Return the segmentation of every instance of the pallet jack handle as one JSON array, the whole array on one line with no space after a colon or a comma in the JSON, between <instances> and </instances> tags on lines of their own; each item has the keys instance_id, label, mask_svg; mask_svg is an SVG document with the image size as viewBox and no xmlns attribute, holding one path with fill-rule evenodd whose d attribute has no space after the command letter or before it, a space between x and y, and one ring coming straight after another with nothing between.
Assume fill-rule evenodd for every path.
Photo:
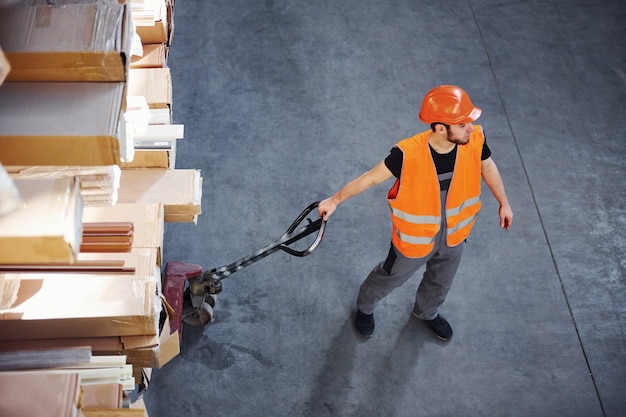
<instances>
[{"instance_id":1,"label":"pallet jack handle","mask_svg":"<svg viewBox=\"0 0 626 417\"><path fill-rule=\"evenodd\" d=\"M327 222L321 218L314 221L307 219L307 217L314 209L318 207L319 201L311 204L298 216L280 239L280 241L294 233L295 236L284 243L280 245L280 249L294 256L301 257L307 256L317 248L321 242L323 238ZM292 243L299 240L318 230L316 238L308 248L301 251L297 251L287 246ZM305 219L308 221L308 224L295 233L296 229Z\"/></svg>"},{"instance_id":2,"label":"pallet jack handle","mask_svg":"<svg viewBox=\"0 0 626 417\"><path fill-rule=\"evenodd\" d=\"M269 244L250 255L242 258L228 265L210 270L203 273L200 285L204 286L205 292L209 294L216 294L222 291L222 286L221 281L232 274L257 261L279 250L281 250L293 256L300 257L307 256L317 248L323 239L327 221L320 217L314 221L306 217L319 206L319 201L311 204L307 207L301 213L278 240ZM315 239L307 249L299 251L289 247L289 245L318 231L318 233ZM307 225L300 226L306 219Z\"/></svg>"}]
</instances>

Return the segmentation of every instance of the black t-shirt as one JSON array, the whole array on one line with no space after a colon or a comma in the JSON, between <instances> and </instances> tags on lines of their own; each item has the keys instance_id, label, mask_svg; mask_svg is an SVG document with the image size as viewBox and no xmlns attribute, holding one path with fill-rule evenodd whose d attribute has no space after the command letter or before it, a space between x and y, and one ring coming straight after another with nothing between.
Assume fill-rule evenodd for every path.
<instances>
[{"instance_id":1,"label":"black t-shirt","mask_svg":"<svg viewBox=\"0 0 626 417\"><path fill-rule=\"evenodd\" d=\"M454 147L452 151L446 154L439 154L429 145L431 153L440 181L440 188L443 190L447 190L450 184L454 168L458 145ZM395 177L400 178L403 160L403 152L398 148L394 146L385 160L385 164ZM481 160L486 160L491 156L491 152L485 140L482 150Z\"/></svg>"}]
</instances>

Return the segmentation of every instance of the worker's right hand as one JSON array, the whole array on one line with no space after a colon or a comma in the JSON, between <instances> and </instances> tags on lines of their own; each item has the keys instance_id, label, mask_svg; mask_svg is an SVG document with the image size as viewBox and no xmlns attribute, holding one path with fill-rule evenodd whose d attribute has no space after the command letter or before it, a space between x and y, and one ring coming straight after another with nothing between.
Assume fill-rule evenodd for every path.
<instances>
[{"instance_id":1,"label":"worker's right hand","mask_svg":"<svg viewBox=\"0 0 626 417\"><path fill-rule=\"evenodd\" d=\"M324 221L328 220L328 219L336 209L337 205L333 199L333 197L330 197L320 202L318 206L318 210L319 216L323 218Z\"/></svg>"}]
</instances>

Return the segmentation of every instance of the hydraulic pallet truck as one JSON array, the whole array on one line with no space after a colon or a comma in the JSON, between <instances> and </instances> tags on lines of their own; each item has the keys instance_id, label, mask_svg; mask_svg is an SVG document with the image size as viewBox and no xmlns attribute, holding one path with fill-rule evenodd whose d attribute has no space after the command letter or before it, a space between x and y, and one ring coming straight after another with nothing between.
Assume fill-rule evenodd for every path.
<instances>
[{"instance_id":1,"label":"hydraulic pallet truck","mask_svg":"<svg viewBox=\"0 0 626 417\"><path fill-rule=\"evenodd\" d=\"M318 206L320 202L315 202L306 207L278 240L267 245L253 253L227 265L203 271L201 266L180 261L168 262L164 268L163 293L168 304L172 307L174 316L171 325L171 331L181 330L182 322L192 325L207 325L213 318L213 311L216 301L216 295L222 291L222 280L249 265L279 250L283 251L293 256L300 257L307 256L317 248L322 241L327 222L320 218L313 220L306 217ZM288 246L316 232L317 235L312 243L305 250L296 250ZM306 219L306 225L301 225Z\"/></svg>"}]
</instances>

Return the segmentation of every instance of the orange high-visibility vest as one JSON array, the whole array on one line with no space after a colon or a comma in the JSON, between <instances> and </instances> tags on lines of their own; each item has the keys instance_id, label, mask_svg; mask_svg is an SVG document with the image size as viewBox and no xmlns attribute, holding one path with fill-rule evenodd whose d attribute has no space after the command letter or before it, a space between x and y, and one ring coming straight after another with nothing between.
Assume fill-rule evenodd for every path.
<instances>
[{"instance_id":1,"label":"orange high-visibility vest","mask_svg":"<svg viewBox=\"0 0 626 417\"><path fill-rule=\"evenodd\" d=\"M442 219L440 188L436 170L428 142L429 130L398 142L397 146L403 153L403 163L400 177L388 193L388 199L392 216L392 243L406 257L416 258L428 255L434 247L435 238L441 227ZM447 195L445 213L447 223L446 240L448 246L457 246L469 236L481 206L481 157L484 138L481 127L476 124L467 145L457 145L457 155L453 175Z\"/></svg>"}]
</instances>

